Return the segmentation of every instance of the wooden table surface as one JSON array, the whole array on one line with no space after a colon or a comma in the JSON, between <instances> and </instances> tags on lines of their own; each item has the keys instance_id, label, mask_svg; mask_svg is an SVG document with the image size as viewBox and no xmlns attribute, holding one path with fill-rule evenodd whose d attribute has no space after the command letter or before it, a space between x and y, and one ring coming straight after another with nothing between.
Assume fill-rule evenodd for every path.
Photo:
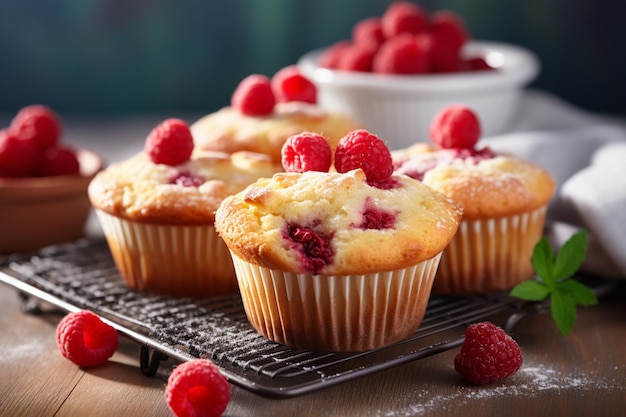
<instances>
[{"instance_id":1,"label":"wooden table surface","mask_svg":"<svg viewBox=\"0 0 626 417\"><path fill-rule=\"evenodd\" d=\"M561 336L548 315L544 313L525 318L513 328L513 336L522 348L524 362L520 371L508 380L481 387L468 385L454 372L453 361L457 349L309 394L289 399L268 399L233 386L231 400L223 416L288 416L397 417L420 416L594 416L626 416L626 281L610 295L601 299L600 305L581 309L572 332L566 339ZM0 417L81 416L172 416L164 398L164 388L175 363L163 362L156 376L147 378L139 371L139 345L122 337L117 353L104 366L83 370L62 357L56 348L55 329L63 313L51 311L41 315L23 314L15 288L0 283ZM122 160L141 149L146 134L158 118L135 121L73 123L68 129L68 143L80 145L102 154L107 162ZM98 231L93 221L87 228Z\"/></svg>"},{"instance_id":2,"label":"wooden table surface","mask_svg":"<svg viewBox=\"0 0 626 417\"><path fill-rule=\"evenodd\" d=\"M626 285L621 285L601 300L600 305L581 309L572 333L565 339L561 336L546 312L525 318L513 328L513 335L523 350L524 362L520 371L505 381L479 387L468 385L454 372L453 363L456 349L320 391L289 399L268 399L233 386L231 400L223 416L360 416L396 417L417 416L446 416L460 414L467 416L513 415L520 416L620 416L626 408ZM139 345L123 337L118 352L104 366L83 370L59 355L55 342L55 328L63 313L49 309L38 315L23 313L17 291L8 285L0 284L0 416L172 416L163 396L168 374L176 363L163 362L157 375L148 378L139 371Z\"/></svg>"}]
</instances>

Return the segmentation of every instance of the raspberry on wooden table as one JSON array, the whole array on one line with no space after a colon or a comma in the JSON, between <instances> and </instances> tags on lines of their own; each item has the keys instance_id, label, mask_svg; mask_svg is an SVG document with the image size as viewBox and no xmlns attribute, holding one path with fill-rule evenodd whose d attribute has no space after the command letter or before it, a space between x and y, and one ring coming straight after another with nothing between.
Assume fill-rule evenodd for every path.
<instances>
[{"instance_id":1,"label":"raspberry on wooden table","mask_svg":"<svg viewBox=\"0 0 626 417\"><path fill-rule=\"evenodd\" d=\"M166 402L173 413L178 417L220 417L230 401L230 385L214 363L207 359L196 359L181 364L174 369L169 378L165 392Z\"/></svg>"},{"instance_id":2,"label":"raspberry on wooden table","mask_svg":"<svg viewBox=\"0 0 626 417\"><path fill-rule=\"evenodd\" d=\"M147 138L144 146L144 150L149 156L154 163L175 166L186 162L190 159L194 146L192 134L187 123L182 120L172 118L164 121L154 128L150 133Z\"/></svg>"},{"instance_id":3,"label":"raspberry on wooden table","mask_svg":"<svg viewBox=\"0 0 626 417\"><path fill-rule=\"evenodd\" d=\"M317 88L311 81L302 74L296 65L290 65L279 70L271 79L271 86L277 102L287 102L298 101L315 104L317 101Z\"/></svg>"},{"instance_id":4,"label":"raspberry on wooden table","mask_svg":"<svg viewBox=\"0 0 626 417\"><path fill-rule=\"evenodd\" d=\"M250 116L267 116L273 112L276 101L274 93L271 86L271 80L266 76L259 74L252 74L243 79L236 88L231 98L231 105L245 115Z\"/></svg>"},{"instance_id":5,"label":"raspberry on wooden table","mask_svg":"<svg viewBox=\"0 0 626 417\"><path fill-rule=\"evenodd\" d=\"M475 112L467 106L458 104L459 105L450 105L444 108L438 113L434 117L429 128L429 133L431 140L442 148L450 149L457 148L472 149L478 141L482 133L479 119Z\"/></svg>"},{"instance_id":6,"label":"raspberry on wooden table","mask_svg":"<svg viewBox=\"0 0 626 417\"><path fill-rule=\"evenodd\" d=\"M310 132L304 132L299 134L291 136L287 139L281 150L282 164L286 172L295 172L316 171L327 172L331 166L332 160L332 151L327 141L323 136Z\"/></svg>"},{"instance_id":7,"label":"raspberry on wooden table","mask_svg":"<svg viewBox=\"0 0 626 417\"><path fill-rule=\"evenodd\" d=\"M377 182L386 180L393 174L393 165L391 155L387 146L380 138L364 129L358 129L349 133L339 141L335 154L335 167L338 172L343 173L359 168L363 169L369 182Z\"/></svg>"},{"instance_id":8,"label":"raspberry on wooden table","mask_svg":"<svg viewBox=\"0 0 626 417\"><path fill-rule=\"evenodd\" d=\"M501 328L490 322L483 322L470 325L466 330L464 342L459 353L454 359L454 365L457 372L467 380L472 383L479 385L485 384L509 377L518 371L522 364L522 355L518 344Z\"/></svg>"},{"instance_id":9,"label":"raspberry on wooden table","mask_svg":"<svg viewBox=\"0 0 626 417\"><path fill-rule=\"evenodd\" d=\"M106 363L111 356L115 353L119 343L117 331L111 326L105 323L93 312L86 310L69 313L59 323L56 330L56 340L58 348L63 357L67 358L80 367L88 367L97 366Z\"/></svg>"}]
</instances>

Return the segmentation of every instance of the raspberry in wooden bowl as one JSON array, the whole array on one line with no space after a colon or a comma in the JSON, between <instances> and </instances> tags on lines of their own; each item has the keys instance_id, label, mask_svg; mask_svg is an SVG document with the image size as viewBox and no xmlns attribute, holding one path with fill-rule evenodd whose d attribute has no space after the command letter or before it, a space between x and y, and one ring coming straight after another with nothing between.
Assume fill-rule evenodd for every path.
<instances>
[{"instance_id":1,"label":"raspberry in wooden bowl","mask_svg":"<svg viewBox=\"0 0 626 417\"><path fill-rule=\"evenodd\" d=\"M317 147L327 142L307 135L314 144L306 146L291 138L285 143L289 151L284 160L287 171L255 182L241 192L226 198L216 212L215 227L231 252L247 317L257 331L272 341L313 351L364 351L384 346L408 337L422 322L441 254L456 232L461 215L460 205L407 176L392 174L391 156L383 141L363 129L349 133L339 142L334 160L336 170L329 172L331 156L324 151L325 166L318 165ZM305 153L292 157L299 150Z\"/></svg>"},{"instance_id":2,"label":"raspberry in wooden bowl","mask_svg":"<svg viewBox=\"0 0 626 417\"><path fill-rule=\"evenodd\" d=\"M84 149L77 149L70 147L62 141L62 122L51 108L40 105L33 105L22 108L7 128L0 130L0 253L10 253L36 250L49 245L69 242L84 236L86 224L90 211L87 189L89 182L104 165L99 155Z\"/></svg>"},{"instance_id":3,"label":"raspberry in wooden bowl","mask_svg":"<svg viewBox=\"0 0 626 417\"><path fill-rule=\"evenodd\" d=\"M421 13L421 20L414 17L416 27L382 30L394 23L393 5L400 4L407 8L405 2L394 3L382 16L356 23L351 39L338 42L326 48L311 51L300 58L298 64L301 71L315 83L318 89L318 104L328 111L342 112L352 117L370 131L386 139L391 149L403 148L418 141L428 142L428 127L435 114L447 105L461 103L471 106L480 116L485 137L505 133L514 119L524 88L538 76L540 64L534 53L520 46L498 42L474 40L465 28L461 19L446 10L429 14L415 5L407 6L416 14Z\"/></svg>"}]
</instances>

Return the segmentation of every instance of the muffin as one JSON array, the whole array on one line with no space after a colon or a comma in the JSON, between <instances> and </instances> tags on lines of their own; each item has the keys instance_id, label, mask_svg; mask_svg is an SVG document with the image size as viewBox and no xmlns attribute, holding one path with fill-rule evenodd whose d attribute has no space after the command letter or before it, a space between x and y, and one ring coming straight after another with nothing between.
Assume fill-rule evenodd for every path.
<instances>
[{"instance_id":1,"label":"muffin","mask_svg":"<svg viewBox=\"0 0 626 417\"><path fill-rule=\"evenodd\" d=\"M441 254L456 231L462 213L459 205L408 176L397 174L374 180L367 167L346 171L335 162L336 172L309 171L277 173L271 178L260 179L241 192L226 198L216 212L215 227L231 251L246 313L253 327L268 339L283 344L314 351L365 351L387 345L407 337L416 330L422 321ZM339 156L341 141L335 157Z\"/></svg>"},{"instance_id":2,"label":"muffin","mask_svg":"<svg viewBox=\"0 0 626 417\"><path fill-rule=\"evenodd\" d=\"M534 272L531 262L533 248L542 236L547 207L555 191L555 182L550 173L538 165L509 154L497 154L486 148L479 149L475 146L480 134L480 122L470 108L455 105L443 109L433 121L430 135L436 145L419 143L405 149L392 152L395 172L407 175L460 203L463 207L463 217L457 233L443 254L440 267L433 286L433 293L461 295L491 292L510 289L519 283L532 277Z\"/></svg>"},{"instance_id":3,"label":"muffin","mask_svg":"<svg viewBox=\"0 0 626 417\"><path fill-rule=\"evenodd\" d=\"M276 164L281 163L281 148L288 137L305 131L318 133L326 137L333 150L342 136L360 127L353 119L341 113L325 111L316 104L316 88L292 66L279 71L272 79L255 74L244 79L234 92L230 105L201 118L190 126L198 151L208 150L229 153L242 150L252 151L269 155ZM300 83L308 86L307 94L285 94L285 90L290 91L281 80L285 78L285 71L292 77L298 77ZM258 93L263 87L265 93ZM256 103L251 107L250 102Z\"/></svg>"},{"instance_id":4,"label":"muffin","mask_svg":"<svg viewBox=\"0 0 626 417\"><path fill-rule=\"evenodd\" d=\"M124 161L112 164L96 176L89 185L88 194L103 230L116 265L129 288L139 291L145 291L174 296L213 296L237 291L236 279L228 250L214 230L214 212L225 197L240 191L260 177L273 175L276 168L266 155L243 152L230 154L210 153L191 155L193 144L189 128L182 120L169 119L153 130L146 142L145 150Z\"/></svg>"}]
</instances>

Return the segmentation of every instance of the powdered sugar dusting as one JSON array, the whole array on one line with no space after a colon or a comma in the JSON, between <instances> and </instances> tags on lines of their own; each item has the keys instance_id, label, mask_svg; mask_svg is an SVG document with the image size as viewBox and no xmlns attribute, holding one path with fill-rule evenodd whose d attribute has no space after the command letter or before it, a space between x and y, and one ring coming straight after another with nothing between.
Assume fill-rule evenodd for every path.
<instances>
[{"instance_id":1,"label":"powdered sugar dusting","mask_svg":"<svg viewBox=\"0 0 626 417\"><path fill-rule=\"evenodd\" d=\"M473 386L460 384L457 391L451 394L433 396L427 389L421 389L411 394L412 404L394 411L378 411L375 415L379 417L405 417L421 415L433 410L440 410L455 409L461 405L468 406L475 400L482 400L490 398L505 397L532 398L546 391L577 390L582 393L592 390L626 390L626 382L622 376L626 368L626 364L621 364L613 367L614 374L606 376L601 376L574 370L565 374L552 368L542 365L530 365L524 366L512 377L500 383L490 384L483 386Z\"/></svg>"}]
</instances>

